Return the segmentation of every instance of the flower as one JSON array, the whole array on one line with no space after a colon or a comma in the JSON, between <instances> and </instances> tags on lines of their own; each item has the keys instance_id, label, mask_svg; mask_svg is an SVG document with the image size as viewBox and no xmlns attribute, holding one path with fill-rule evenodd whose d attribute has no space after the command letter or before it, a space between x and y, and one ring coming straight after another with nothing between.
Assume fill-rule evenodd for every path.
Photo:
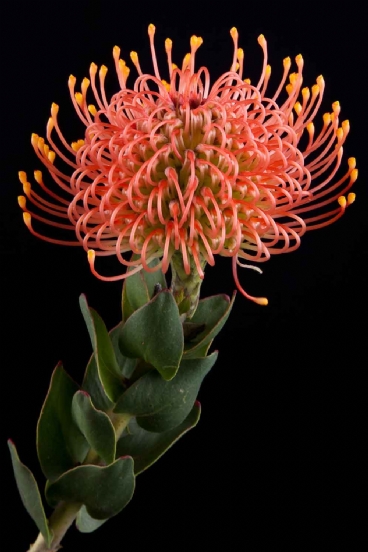
<instances>
[{"instance_id":1,"label":"flower","mask_svg":"<svg viewBox=\"0 0 368 552\"><path fill-rule=\"evenodd\" d=\"M136 52L131 52L130 57L138 73L133 90L127 87L129 69L120 56L120 49L114 46L113 53L120 89L108 102L104 85L107 69L103 64L99 71L99 88L96 83L97 67L93 62L90 67L90 79L83 78L80 92L75 92L75 76L69 77L69 89L76 112L86 127L84 138L69 145L58 126L58 105L53 104L47 127L47 142L36 134L32 134L32 144L37 155L62 191L57 193L45 185L40 171L35 171L35 179L44 194L40 195L33 190L24 172L19 173L25 195L18 197L26 225L33 234L49 242L70 245L82 245L87 252L92 272L102 280L120 280L142 269L167 271L173 255L181 255L184 273L188 275L194 268L202 279L204 264L214 265L216 255L232 257L234 280L242 294L260 304L267 304L267 298L249 296L241 286L237 274L237 265L245 266L242 261L264 262L272 255L293 251L299 247L302 235L308 230L322 228L337 220L355 199L355 194L345 195L357 178L354 158L348 159L348 170L335 180L341 162L344 142L349 131L349 121L339 122L340 104L332 103L332 111L324 114L319 132L315 132L313 121L321 105L325 85L322 75L311 88L302 87L303 57L299 55L295 57L297 71L290 74L291 62L289 57L283 60L283 76L274 94L267 95L271 69L267 62L267 45L263 34L257 39L264 53L263 69L257 85L243 78L244 51L238 47L238 31L233 27L230 32L234 45L231 67L211 87L209 72L205 66L195 71L195 55L203 40L193 35L190 41L191 51L184 58L180 68L172 62L172 40L165 41L170 81L161 80L154 45L155 26L149 24L148 31L155 75L143 73ZM115 255L125 268L123 273L116 276L101 276L95 268L95 256ZM32 219L60 229L72 230L76 239L67 241L42 235L33 228ZM96 105L88 104L87 91L91 87ZM55 158L69 168L68 174L54 164ZM37 208L35 213L28 210L25 196ZM52 136L55 132L66 153L62 152ZM147 266L154 258L161 260L154 268ZM124 255L129 252L136 254L128 260Z\"/></svg>"}]
</instances>

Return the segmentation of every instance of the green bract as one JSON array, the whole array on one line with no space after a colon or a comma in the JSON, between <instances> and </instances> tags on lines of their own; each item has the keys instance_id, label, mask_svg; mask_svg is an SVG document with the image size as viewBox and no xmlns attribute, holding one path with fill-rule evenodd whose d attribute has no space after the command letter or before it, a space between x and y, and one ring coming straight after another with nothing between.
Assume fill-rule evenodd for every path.
<instances>
[{"instance_id":1,"label":"green bract","mask_svg":"<svg viewBox=\"0 0 368 552\"><path fill-rule=\"evenodd\" d=\"M79 390L78 386L68 375L60 363L55 369L51 381L49 391L42 409L37 428L37 447L39 459L43 473L48 479L53 480L85 459L89 448L87 442L73 420L72 411L72 402L74 394Z\"/></svg>"},{"instance_id":2,"label":"green bract","mask_svg":"<svg viewBox=\"0 0 368 552\"><path fill-rule=\"evenodd\" d=\"M183 435L198 423L200 416L200 403L197 401L189 414L182 423L170 430L159 433L155 433L147 431L140 427L134 417L128 427L128 430L119 440L117 444L117 455L128 455L133 458L135 474L137 475L148 468L154 463Z\"/></svg>"},{"instance_id":3,"label":"green bract","mask_svg":"<svg viewBox=\"0 0 368 552\"><path fill-rule=\"evenodd\" d=\"M112 517L121 511L131 499L134 491L135 479L133 469L134 463L131 457L117 459L113 464L106 467L87 465L74 468L46 487L46 497L50 505L54 507L61 501L78 502L85 505L87 511L92 518L103 520Z\"/></svg>"},{"instance_id":4,"label":"green bract","mask_svg":"<svg viewBox=\"0 0 368 552\"><path fill-rule=\"evenodd\" d=\"M81 294L80 301L80 307L86 323L90 336L93 348L98 371L99 378L101 382L107 397L111 401L115 401L120 395L123 389L121 375L121 370L116 359L113 346L111 340L104 323L94 309L88 307L85 296Z\"/></svg>"},{"instance_id":5,"label":"green bract","mask_svg":"<svg viewBox=\"0 0 368 552\"><path fill-rule=\"evenodd\" d=\"M155 371L150 371L137 381L122 395L115 408L116 413L128 413L136 416L138 424L144 429L155 432L166 431L175 427L182 423L188 415L193 406L203 379L217 360L217 352L207 357L198 359L183 360L175 378L167 382Z\"/></svg>"},{"instance_id":6,"label":"green bract","mask_svg":"<svg viewBox=\"0 0 368 552\"><path fill-rule=\"evenodd\" d=\"M81 432L90 446L107 465L115 461L116 444L115 431L108 415L103 412L98 410L94 407L88 394L82 391L78 391L73 397L72 408L73 419Z\"/></svg>"},{"instance_id":7,"label":"green bract","mask_svg":"<svg viewBox=\"0 0 368 552\"><path fill-rule=\"evenodd\" d=\"M169 290L165 290L158 293L154 298L131 315L122 328L119 344L124 355L134 358L141 358L158 370L164 379L169 380L175 376L183 353L184 341L182 325L180 321L179 312L173 296Z\"/></svg>"},{"instance_id":8,"label":"green bract","mask_svg":"<svg viewBox=\"0 0 368 552\"><path fill-rule=\"evenodd\" d=\"M50 532L41 497L37 483L31 471L20 461L15 445L9 439L8 444L10 450L14 473L18 489L24 506L34 521L45 540L48 546L50 546L52 539L52 531Z\"/></svg>"}]
</instances>

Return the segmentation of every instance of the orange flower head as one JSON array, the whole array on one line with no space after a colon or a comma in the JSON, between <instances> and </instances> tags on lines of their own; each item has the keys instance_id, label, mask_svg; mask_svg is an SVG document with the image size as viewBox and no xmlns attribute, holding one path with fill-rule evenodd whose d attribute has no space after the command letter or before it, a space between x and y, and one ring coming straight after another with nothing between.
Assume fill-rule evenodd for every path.
<instances>
[{"instance_id":1,"label":"orange flower head","mask_svg":"<svg viewBox=\"0 0 368 552\"><path fill-rule=\"evenodd\" d=\"M155 26L149 25L148 32L150 41L154 75L143 73L136 51L129 54L138 74L133 89L126 86L130 70L120 56L120 48L114 47L113 54L120 89L108 102L105 90L106 66L90 65L90 79L84 78L79 92L75 92L76 78L70 75L69 89L76 112L86 128L83 138L69 144L61 132L58 122L58 106L53 103L45 140L33 133L32 144L36 153L60 189L58 193L46 186L40 171L34 173L41 193L34 191L24 172L19 173L25 196L18 197L25 223L33 234L49 242L68 245L81 245L87 252L92 272L99 278L108 281L122 279L142 269L167 271L172 257L179 254L186 275L194 268L202 279L205 262L214 265L216 254L231 257L235 282L243 295L264 306L268 299L249 296L240 285L236 266L246 266L241 261L264 262L272 255L292 251L299 247L302 235L307 231L324 227L339 219L356 197L353 193L346 194L358 176L354 158L348 159L348 170L342 175L336 176L341 163L344 142L349 131L349 121L339 122L340 106L338 102L332 103L332 111L323 115L319 131L315 133L314 120L321 104L325 85L322 75L311 88L302 88L303 57L295 56L296 70L290 74L291 60L286 57L281 82L272 96L267 94L271 68L267 61L267 44L262 34L258 39L264 55L263 68L258 83L243 78L244 51L238 47L238 31L233 27L230 32L235 47L230 68L211 86L207 67L195 68L196 52L203 42L201 37L191 36L190 49L179 68L172 61L172 40L166 39L169 81L161 80L154 45ZM124 267L123 273L115 276L101 276L95 268L95 256L115 255ZM60 229L73 231L73 240L66 240L42 235L33 227L33 220ZM88 88L92 91L96 103L88 102ZM36 209L29 211L26 196ZM148 266L155 258L161 261L153 267ZM130 251L137 255L125 258Z\"/></svg>"}]
</instances>

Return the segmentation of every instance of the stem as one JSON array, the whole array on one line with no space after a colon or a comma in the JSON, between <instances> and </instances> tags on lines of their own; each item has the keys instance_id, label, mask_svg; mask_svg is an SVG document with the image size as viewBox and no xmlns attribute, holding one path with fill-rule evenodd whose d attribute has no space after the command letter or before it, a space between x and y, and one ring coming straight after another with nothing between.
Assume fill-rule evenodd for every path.
<instances>
[{"instance_id":1,"label":"stem","mask_svg":"<svg viewBox=\"0 0 368 552\"><path fill-rule=\"evenodd\" d=\"M183 320L192 318L198 305L200 290L201 285L203 281L199 275L194 261L191 256L190 265L190 270L189 274L186 274L183 264L182 255L177 252L172 255L170 263L172 274L172 278L171 289L174 297L179 309L179 312ZM203 270L204 269L207 261L200 255L200 264Z\"/></svg>"},{"instance_id":2,"label":"stem","mask_svg":"<svg viewBox=\"0 0 368 552\"><path fill-rule=\"evenodd\" d=\"M129 414L120 414L110 413L109 415L115 430L116 440L117 441L121 436L128 424L133 415Z\"/></svg>"},{"instance_id":3,"label":"stem","mask_svg":"<svg viewBox=\"0 0 368 552\"><path fill-rule=\"evenodd\" d=\"M60 549L60 543L65 534L75 519L82 505L79 503L68 503L62 502L56 507L49 520L49 527L53 534L53 538L50 549L48 548L44 538L40 532L37 539L33 545L32 544L28 552L54 552Z\"/></svg>"}]
</instances>

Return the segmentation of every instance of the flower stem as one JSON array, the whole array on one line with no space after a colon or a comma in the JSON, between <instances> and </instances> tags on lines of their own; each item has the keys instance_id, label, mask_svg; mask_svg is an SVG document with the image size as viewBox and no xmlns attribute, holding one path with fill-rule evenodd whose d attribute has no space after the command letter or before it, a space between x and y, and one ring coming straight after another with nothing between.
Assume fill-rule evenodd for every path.
<instances>
[{"instance_id":1,"label":"flower stem","mask_svg":"<svg viewBox=\"0 0 368 552\"><path fill-rule=\"evenodd\" d=\"M190 260L190 270L189 274L186 273L183 264L182 256L177 251L172 257L170 262L172 274L172 278L171 289L176 302L178 306L180 315L182 316L183 320L192 318L194 314L198 304L201 284L203 280L199 275L196 265L192 258ZM203 270L207 262L200 254L200 265Z\"/></svg>"},{"instance_id":2,"label":"flower stem","mask_svg":"<svg viewBox=\"0 0 368 552\"><path fill-rule=\"evenodd\" d=\"M126 428L132 416L131 414L116 414L112 412L108 414L114 427L117 442Z\"/></svg>"},{"instance_id":3,"label":"flower stem","mask_svg":"<svg viewBox=\"0 0 368 552\"><path fill-rule=\"evenodd\" d=\"M53 534L53 540L49 549L44 538L40 532L37 539L27 552L54 552L60 549L60 543L65 534L75 519L82 505L79 503L69 503L61 502L55 509L49 520L49 527Z\"/></svg>"}]
</instances>

